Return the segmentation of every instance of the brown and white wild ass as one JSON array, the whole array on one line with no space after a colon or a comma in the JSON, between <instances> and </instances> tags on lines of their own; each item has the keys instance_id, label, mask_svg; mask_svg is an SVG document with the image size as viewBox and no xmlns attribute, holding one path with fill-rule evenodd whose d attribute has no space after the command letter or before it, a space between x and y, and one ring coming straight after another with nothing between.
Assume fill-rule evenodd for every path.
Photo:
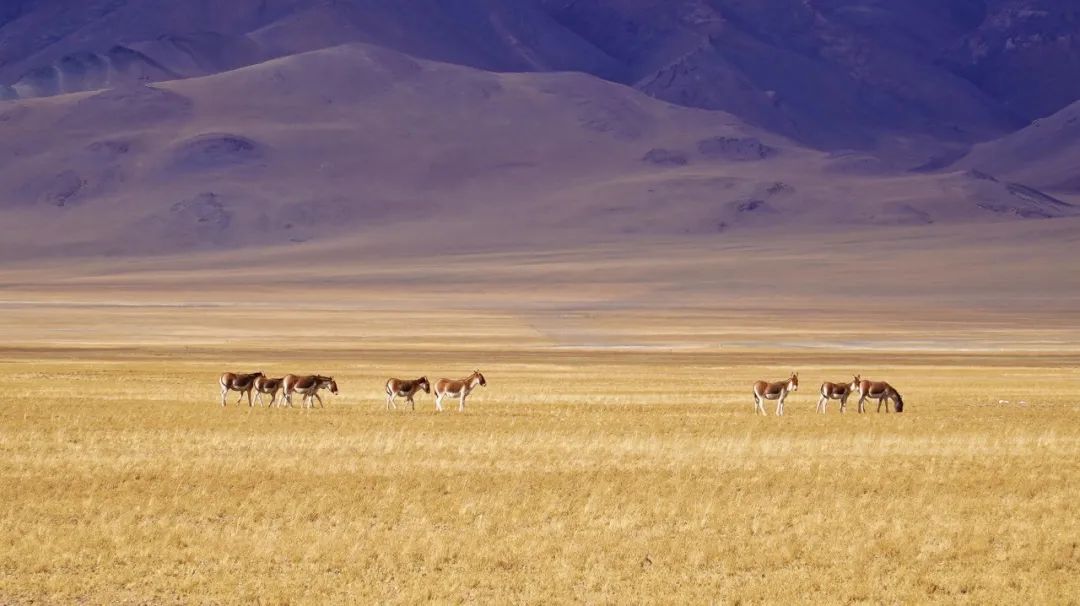
<instances>
[{"instance_id":1,"label":"brown and white wild ass","mask_svg":"<svg viewBox=\"0 0 1080 606\"><path fill-rule=\"evenodd\" d=\"M764 400L777 400L777 407L776 412L777 416L782 416L784 412L784 402L788 394L798 390L798 373L793 373L787 380L775 382L757 381L753 387L753 392L755 404L755 413L759 413L767 416L764 406Z\"/></svg>"},{"instance_id":2,"label":"brown and white wild ass","mask_svg":"<svg viewBox=\"0 0 1080 606\"><path fill-rule=\"evenodd\" d=\"M440 379L435 383L434 388L436 399L436 411L442 411L443 409L441 402L444 397L459 398L459 412L464 412L465 398L478 386L486 386L486 380L479 370L475 370L472 374L463 379L457 380L453 380L444 378Z\"/></svg>"},{"instance_id":3,"label":"brown and white wild ass","mask_svg":"<svg viewBox=\"0 0 1080 606\"><path fill-rule=\"evenodd\" d=\"M284 378L270 378L263 376L259 376L254 383L254 389L256 393L255 398L255 403L261 403L263 395L270 395L271 399L269 403L269 407L273 407L277 398L279 392L283 386Z\"/></svg>"},{"instance_id":4,"label":"brown and white wild ass","mask_svg":"<svg viewBox=\"0 0 1080 606\"><path fill-rule=\"evenodd\" d=\"M421 377L415 380L405 380L394 378L390 378L386 383L385 388L387 395L386 406L387 410L396 409L396 405L394 401L395 397L400 396L406 398L406 403L411 405L412 410L415 410L415 403L412 396L422 390L426 393L430 393L431 389L430 383L426 377Z\"/></svg>"},{"instance_id":5,"label":"brown and white wild ass","mask_svg":"<svg viewBox=\"0 0 1080 606\"><path fill-rule=\"evenodd\" d=\"M318 400L321 407L325 407L318 391L322 389L327 389L333 394L338 394L338 388L335 380L331 377L319 375L298 376L290 374L284 377L282 386L284 395L283 400L286 405L292 407L291 395L297 393L303 395L302 408L314 407L314 400Z\"/></svg>"},{"instance_id":6,"label":"brown and white wild ass","mask_svg":"<svg viewBox=\"0 0 1080 606\"><path fill-rule=\"evenodd\" d=\"M878 400L878 405L877 412L880 412L883 402L885 405L885 413L889 412L888 400L894 401L894 408L895 412L899 413L903 412L904 404L902 397L896 389L886 382L876 382L864 379L860 381L858 388L860 396L858 403L858 412L863 413L865 410L864 403L867 398L874 398Z\"/></svg>"},{"instance_id":7,"label":"brown and white wild ass","mask_svg":"<svg viewBox=\"0 0 1080 606\"><path fill-rule=\"evenodd\" d=\"M840 400L840 413L845 412L847 400L851 394L857 391L860 381L859 375L855 375L851 381L847 383L838 383L826 382L822 384L820 392L821 396L817 405L817 412L825 414L828 400Z\"/></svg>"},{"instance_id":8,"label":"brown and white wild ass","mask_svg":"<svg viewBox=\"0 0 1080 606\"><path fill-rule=\"evenodd\" d=\"M229 391L235 391L240 392L237 402L238 406L245 393L248 398L249 406L252 406L252 398L251 393L256 379L264 376L262 372L258 372L246 374L241 374L226 372L219 377L219 383L221 390L221 405L226 407L226 397Z\"/></svg>"}]
</instances>

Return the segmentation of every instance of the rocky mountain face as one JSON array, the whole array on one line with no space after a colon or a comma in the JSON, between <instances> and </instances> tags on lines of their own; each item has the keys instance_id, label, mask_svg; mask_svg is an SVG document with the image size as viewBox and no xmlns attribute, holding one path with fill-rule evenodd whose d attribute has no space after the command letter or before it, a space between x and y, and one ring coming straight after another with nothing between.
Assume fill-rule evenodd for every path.
<instances>
[{"instance_id":1,"label":"rocky mountain face","mask_svg":"<svg viewBox=\"0 0 1080 606\"><path fill-rule=\"evenodd\" d=\"M871 147L884 136L927 136L948 141L981 140L1056 111L1080 96L1080 80L1074 78L1080 56L1077 16L1080 2L1045 0L916 0L901 2L886 0L680 0L662 3L646 0L545 0L545 6L563 24L623 63L630 75L629 81L650 94L681 104L729 111L766 128L820 148Z\"/></svg>"},{"instance_id":2,"label":"rocky mountain face","mask_svg":"<svg viewBox=\"0 0 1080 606\"><path fill-rule=\"evenodd\" d=\"M110 87L121 83L170 80L211 74L291 54L352 42L375 44L421 57L496 71L581 71L633 86L650 95L685 106L727 111L754 125L821 149L886 149L914 147L932 141L946 148L994 138L1056 111L1080 97L1080 0L633 0L203 0L9 0L0 7L0 98L23 98Z\"/></svg>"},{"instance_id":3,"label":"rocky mountain face","mask_svg":"<svg viewBox=\"0 0 1080 606\"><path fill-rule=\"evenodd\" d=\"M955 73L969 80L986 93L996 99L1011 112L1027 121L1050 115L1080 97L1080 37L1080 2L1073 0L999 0L989 3L977 26L966 32L941 55L940 62Z\"/></svg>"}]
</instances>

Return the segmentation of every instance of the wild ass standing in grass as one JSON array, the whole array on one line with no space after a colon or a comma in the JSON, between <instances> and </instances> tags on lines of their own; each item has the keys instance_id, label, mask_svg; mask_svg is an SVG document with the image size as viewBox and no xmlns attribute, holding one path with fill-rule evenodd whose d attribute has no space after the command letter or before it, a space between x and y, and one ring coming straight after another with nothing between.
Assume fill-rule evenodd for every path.
<instances>
[{"instance_id":1,"label":"wild ass standing in grass","mask_svg":"<svg viewBox=\"0 0 1080 606\"><path fill-rule=\"evenodd\" d=\"M865 411L864 403L867 398L874 398L878 400L878 407L877 412L881 412L881 407L884 402L885 405L885 412L888 413L888 400L893 400L895 412L899 413L903 412L904 404L902 397L896 389L886 382L875 382L867 380L861 380L858 387L860 398L858 402L858 411L861 413Z\"/></svg>"},{"instance_id":2,"label":"wild ass standing in grass","mask_svg":"<svg viewBox=\"0 0 1080 606\"><path fill-rule=\"evenodd\" d=\"M479 370L475 370L471 375L463 379L457 380L452 380L444 378L438 380L434 386L434 390L436 398L436 411L442 411L442 399L447 396L459 399L459 412L463 412L466 398L476 386L486 386L486 380Z\"/></svg>"},{"instance_id":3,"label":"wild ass standing in grass","mask_svg":"<svg viewBox=\"0 0 1080 606\"><path fill-rule=\"evenodd\" d=\"M764 400L777 400L777 407L776 412L777 416L782 416L784 412L784 403L785 399L790 392L798 391L798 373L793 373L787 380L771 383L764 381L759 381L754 384L753 388L753 392L755 403L755 413L759 413L767 416L764 406Z\"/></svg>"},{"instance_id":4,"label":"wild ass standing in grass","mask_svg":"<svg viewBox=\"0 0 1080 606\"><path fill-rule=\"evenodd\" d=\"M431 389L430 383L426 377L420 377L419 379L413 380L403 380L395 378L390 378L386 383L385 388L387 395L386 408L388 410L397 408L393 398L400 396L406 398L406 403L411 405L412 410L415 410L415 403L413 397L416 393L422 390L426 393L430 393Z\"/></svg>"},{"instance_id":5,"label":"wild ass standing in grass","mask_svg":"<svg viewBox=\"0 0 1080 606\"><path fill-rule=\"evenodd\" d=\"M817 405L817 412L825 414L828 400L840 400L840 413L845 412L847 400L851 394L858 390L860 379L859 375L855 375L850 383L838 383L826 382L822 384L820 393L822 393Z\"/></svg>"},{"instance_id":6,"label":"wild ass standing in grass","mask_svg":"<svg viewBox=\"0 0 1080 606\"><path fill-rule=\"evenodd\" d=\"M314 407L314 400L318 400L321 407L325 407L321 398L317 392L321 389L328 389L333 394L338 394L338 388L335 380L331 377L319 375L298 376L289 374L283 378L283 402L291 408L291 394L296 393L303 395L302 408Z\"/></svg>"},{"instance_id":7,"label":"wild ass standing in grass","mask_svg":"<svg viewBox=\"0 0 1080 606\"><path fill-rule=\"evenodd\" d=\"M253 388L255 380L264 376L262 372L258 372L247 374L241 374L226 372L221 375L219 379L219 383L221 390L222 407L226 406L226 396L229 391L235 391L240 392L237 402L238 406L245 393L248 398L249 406L252 406L252 399L251 392Z\"/></svg>"},{"instance_id":8,"label":"wild ass standing in grass","mask_svg":"<svg viewBox=\"0 0 1080 606\"><path fill-rule=\"evenodd\" d=\"M282 389L284 378L270 378L263 376L259 376L254 383L254 389L256 393L255 398L255 403L261 403L263 395L270 395L271 399L269 403L269 407L273 407L277 398L278 392Z\"/></svg>"}]
</instances>

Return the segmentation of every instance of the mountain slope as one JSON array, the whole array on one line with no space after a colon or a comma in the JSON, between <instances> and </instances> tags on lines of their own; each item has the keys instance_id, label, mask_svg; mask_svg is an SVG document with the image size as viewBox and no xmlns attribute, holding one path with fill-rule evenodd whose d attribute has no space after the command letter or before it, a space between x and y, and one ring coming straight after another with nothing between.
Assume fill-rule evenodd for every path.
<instances>
[{"instance_id":1,"label":"mountain slope","mask_svg":"<svg viewBox=\"0 0 1080 606\"><path fill-rule=\"evenodd\" d=\"M5 226L20 226L4 244L22 252L36 249L143 252L309 239L326 233L391 224L405 234L403 223L438 212L444 221L465 223L488 214L504 222L507 212L526 212L552 191L640 170L665 170L640 160L652 147L674 140L690 144L702 135L739 137L744 128L730 116L676 108L587 75L499 75L473 69L423 62L379 47L351 45L284 58L217 75L163 84L0 104L0 155L11 160L0 166L0 206Z\"/></svg>"},{"instance_id":2,"label":"mountain slope","mask_svg":"<svg viewBox=\"0 0 1080 606\"><path fill-rule=\"evenodd\" d=\"M1080 102L1076 102L1051 116L1037 121L1025 128L1000 139L976 146L969 155L959 162L960 166L1020 180L1031 185L1053 191L1080 193Z\"/></svg>"},{"instance_id":3,"label":"mountain slope","mask_svg":"<svg viewBox=\"0 0 1080 606\"><path fill-rule=\"evenodd\" d=\"M0 208L5 234L0 250L5 255L146 254L294 242L344 235L430 250L468 246L514 247L530 242L562 243L655 235L721 236L731 230L842 229L856 226L980 221L1073 215L1074 208L1028 188L966 172L933 175L888 173L866 156L821 154L750 127L729 114L684 108L655 100L630 88L582 74L502 74L424 61L374 46L348 45L279 59L215 75L158 84L0 104Z\"/></svg>"}]
</instances>

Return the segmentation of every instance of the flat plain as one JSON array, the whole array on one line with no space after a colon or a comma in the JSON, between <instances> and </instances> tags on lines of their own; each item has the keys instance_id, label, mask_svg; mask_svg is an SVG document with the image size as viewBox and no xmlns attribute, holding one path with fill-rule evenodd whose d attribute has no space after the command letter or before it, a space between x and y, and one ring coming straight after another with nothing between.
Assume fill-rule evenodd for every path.
<instances>
[{"instance_id":1,"label":"flat plain","mask_svg":"<svg viewBox=\"0 0 1080 606\"><path fill-rule=\"evenodd\" d=\"M0 595L5 603L156 603L557 602L873 602L1068 603L1077 593L1079 523L1071 512L1079 497L1080 381L1076 357L881 355L861 371L901 385L909 408L904 414L813 414L817 378L844 379L861 360L845 355L785 359L798 367L804 383L783 417L753 417L747 387L771 356L749 354L447 351L434 354L359 350L330 355L246 351L232 366L280 372L298 368L334 369L343 393L316 412L218 404L214 379L229 351L143 350L4 354L0 476L4 480ZM419 398L418 411L384 411L380 380L405 368L453 377L455 359L481 360L490 385L474 394L465 413L434 413L430 398Z\"/></svg>"},{"instance_id":2,"label":"flat plain","mask_svg":"<svg viewBox=\"0 0 1080 606\"><path fill-rule=\"evenodd\" d=\"M983 274L948 280L926 269L922 279L869 277L877 296L847 298L811 289L816 272L837 273L825 254L804 272L778 273L799 250L761 246L727 268L724 252L636 258L618 251L529 257L451 256L427 263L306 265L301 249L271 288L259 287L271 259L247 259L198 271L178 260L6 269L0 322L0 603L491 603L1073 603L1080 592L1080 523L1072 512L1080 494L1080 367L1075 314L1066 308L1074 274L1038 290L1039 273L999 281L993 271L1009 271L1006 253ZM216 376L223 370L332 373L342 389L322 410L219 405ZM490 382L471 396L466 412L435 413L430 396L419 396L417 411L385 411L381 385L387 376L461 377L478 367ZM907 400L904 414L838 412L813 413L821 380L846 380L854 372L894 383ZM802 381L783 418L753 416L749 385L757 378L781 379L796 369ZM693 266L703 267L698 285L734 286L729 297L670 290ZM885 242L845 261L852 268L860 261L917 266ZM939 267L967 260L943 253Z\"/></svg>"}]
</instances>

